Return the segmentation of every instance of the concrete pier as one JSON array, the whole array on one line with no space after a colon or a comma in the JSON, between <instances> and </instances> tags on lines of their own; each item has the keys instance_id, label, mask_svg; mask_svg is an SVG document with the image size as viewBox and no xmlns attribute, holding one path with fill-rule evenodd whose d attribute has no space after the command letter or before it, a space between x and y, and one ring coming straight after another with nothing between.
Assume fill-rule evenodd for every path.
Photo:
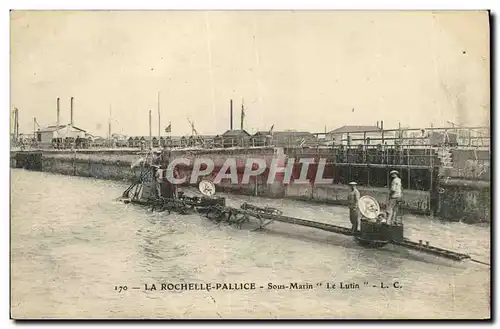
<instances>
[{"instance_id":1,"label":"concrete pier","mask_svg":"<svg viewBox=\"0 0 500 329\"><path fill-rule=\"evenodd\" d=\"M460 179L449 179L440 183L439 200L437 214L441 218L452 221L461 221L470 223L481 222L491 222L491 190L489 182L483 181Z\"/></svg>"},{"instance_id":2,"label":"concrete pier","mask_svg":"<svg viewBox=\"0 0 500 329\"><path fill-rule=\"evenodd\" d=\"M42 151L18 152L19 151L11 152L10 159L11 167L16 168L24 168L32 170L42 171L74 176L91 177L103 179L130 181L137 175L137 171L131 169L131 164L141 156L146 154L143 152L118 150L110 151L80 150L76 151L46 150ZM28 159L27 154L33 154L37 155L39 159L36 165L30 165Z\"/></svg>"}]
</instances>

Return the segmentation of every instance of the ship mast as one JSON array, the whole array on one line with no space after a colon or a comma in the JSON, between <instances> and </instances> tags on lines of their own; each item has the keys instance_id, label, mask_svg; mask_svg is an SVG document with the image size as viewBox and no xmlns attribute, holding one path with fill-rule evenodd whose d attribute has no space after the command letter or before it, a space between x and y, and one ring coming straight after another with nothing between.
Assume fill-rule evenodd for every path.
<instances>
[{"instance_id":1,"label":"ship mast","mask_svg":"<svg viewBox=\"0 0 500 329\"><path fill-rule=\"evenodd\" d=\"M108 138L110 146L112 146L112 142L111 129L111 124L112 110L111 103L109 106L109 111L108 128Z\"/></svg>"}]
</instances>

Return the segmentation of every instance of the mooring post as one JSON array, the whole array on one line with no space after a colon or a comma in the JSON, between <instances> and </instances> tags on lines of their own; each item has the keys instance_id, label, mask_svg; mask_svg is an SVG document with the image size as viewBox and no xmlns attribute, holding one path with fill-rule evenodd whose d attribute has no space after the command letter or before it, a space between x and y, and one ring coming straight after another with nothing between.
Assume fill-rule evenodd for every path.
<instances>
[{"instance_id":1,"label":"mooring post","mask_svg":"<svg viewBox=\"0 0 500 329\"><path fill-rule=\"evenodd\" d=\"M366 159L367 157L366 153L367 151L366 135L366 131L364 131L363 148L363 163L366 163Z\"/></svg>"},{"instance_id":2,"label":"mooring post","mask_svg":"<svg viewBox=\"0 0 500 329\"><path fill-rule=\"evenodd\" d=\"M430 195L429 202L429 209L430 213L434 216L438 215L440 210L440 199L438 191L439 185L439 169L434 168L433 153L434 152L430 151L430 160L429 158L430 166L429 172L430 178L430 182L429 191Z\"/></svg>"},{"instance_id":3,"label":"mooring post","mask_svg":"<svg viewBox=\"0 0 500 329\"><path fill-rule=\"evenodd\" d=\"M407 172L408 181L407 188L410 189L411 189L411 180L410 169L411 165L410 164L410 149L408 145L407 148L407 155L408 153L407 162L407 166L408 174Z\"/></svg>"},{"instance_id":4,"label":"mooring post","mask_svg":"<svg viewBox=\"0 0 500 329\"><path fill-rule=\"evenodd\" d=\"M370 166L368 166L367 169L367 186L370 187Z\"/></svg>"}]
</instances>

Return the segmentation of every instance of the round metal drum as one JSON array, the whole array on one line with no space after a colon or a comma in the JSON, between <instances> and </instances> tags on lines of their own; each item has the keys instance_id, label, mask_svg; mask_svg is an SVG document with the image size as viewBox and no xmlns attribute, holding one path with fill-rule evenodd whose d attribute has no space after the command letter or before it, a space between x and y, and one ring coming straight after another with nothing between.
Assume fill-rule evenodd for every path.
<instances>
[{"instance_id":1,"label":"round metal drum","mask_svg":"<svg viewBox=\"0 0 500 329\"><path fill-rule=\"evenodd\" d=\"M359 199L358 204L359 209L362 216L369 219L376 220L380 212L380 206L378 202L372 197L368 196L364 196Z\"/></svg>"},{"instance_id":2,"label":"round metal drum","mask_svg":"<svg viewBox=\"0 0 500 329\"><path fill-rule=\"evenodd\" d=\"M215 186L213 182L206 180L201 180L198 187L200 192L204 195L210 197L214 195L215 193Z\"/></svg>"}]
</instances>

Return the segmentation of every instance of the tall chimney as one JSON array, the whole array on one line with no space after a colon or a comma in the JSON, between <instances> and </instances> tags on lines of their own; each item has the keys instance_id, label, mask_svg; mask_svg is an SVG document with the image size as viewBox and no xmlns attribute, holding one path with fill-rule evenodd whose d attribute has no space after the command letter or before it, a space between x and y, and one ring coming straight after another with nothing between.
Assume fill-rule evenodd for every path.
<instances>
[{"instance_id":1,"label":"tall chimney","mask_svg":"<svg viewBox=\"0 0 500 329\"><path fill-rule=\"evenodd\" d=\"M70 100L70 112L71 110L70 117L70 124L72 127L74 123L73 116L73 101L74 97L71 97Z\"/></svg>"},{"instance_id":2,"label":"tall chimney","mask_svg":"<svg viewBox=\"0 0 500 329\"><path fill-rule=\"evenodd\" d=\"M18 109L16 108L14 108L14 134L16 142L18 141L19 129L19 116Z\"/></svg>"},{"instance_id":3,"label":"tall chimney","mask_svg":"<svg viewBox=\"0 0 500 329\"><path fill-rule=\"evenodd\" d=\"M18 140L19 136L19 116L18 109L16 109L16 141Z\"/></svg>"},{"instance_id":4,"label":"tall chimney","mask_svg":"<svg viewBox=\"0 0 500 329\"><path fill-rule=\"evenodd\" d=\"M382 131L384 128L384 121L382 120L380 124L381 125L380 128Z\"/></svg>"},{"instance_id":5,"label":"tall chimney","mask_svg":"<svg viewBox=\"0 0 500 329\"><path fill-rule=\"evenodd\" d=\"M376 125L378 129L379 127L379 121L377 121L377 125Z\"/></svg>"},{"instance_id":6,"label":"tall chimney","mask_svg":"<svg viewBox=\"0 0 500 329\"><path fill-rule=\"evenodd\" d=\"M57 122L56 120L57 129L60 125L60 98L57 98Z\"/></svg>"},{"instance_id":7,"label":"tall chimney","mask_svg":"<svg viewBox=\"0 0 500 329\"><path fill-rule=\"evenodd\" d=\"M244 108L243 100L242 98L241 113L241 122L240 120L241 128L239 129L243 130L244 128L244 119L245 115Z\"/></svg>"},{"instance_id":8,"label":"tall chimney","mask_svg":"<svg viewBox=\"0 0 500 329\"><path fill-rule=\"evenodd\" d=\"M230 130L233 130L233 102L231 98L230 101Z\"/></svg>"}]
</instances>

